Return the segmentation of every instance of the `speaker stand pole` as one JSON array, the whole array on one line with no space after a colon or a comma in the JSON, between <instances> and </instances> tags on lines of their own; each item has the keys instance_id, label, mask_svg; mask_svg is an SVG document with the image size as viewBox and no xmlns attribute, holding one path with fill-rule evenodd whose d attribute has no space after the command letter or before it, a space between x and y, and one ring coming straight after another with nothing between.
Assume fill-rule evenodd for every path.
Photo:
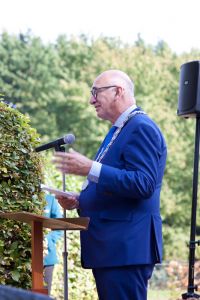
<instances>
[{"instance_id":1,"label":"speaker stand pole","mask_svg":"<svg viewBox=\"0 0 200 300\"><path fill-rule=\"evenodd\" d=\"M67 243L67 230L64 230L64 241L63 258L63 262L64 280L64 300L68 300L68 260ZM62 185L63 191L66 191L66 180L64 172L62 175ZM65 152L65 147L63 146L57 146L54 151ZM63 209L63 217L66 218L66 209Z\"/></svg>"},{"instance_id":2,"label":"speaker stand pole","mask_svg":"<svg viewBox=\"0 0 200 300\"><path fill-rule=\"evenodd\" d=\"M192 199L191 220L190 236L189 249L189 259L188 280L188 286L187 293L182 294L182 299L186 299L190 298L199 299L200 295L194 293L195 289L197 292L197 285L194 285L194 275L195 255L195 251L196 245L200 246L200 241L195 241L196 229L196 216L197 202L198 186L198 182L199 160L199 152L200 130L200 117L197 116L196 121L195 145L194 158L193 179L193 188Z\"/></svg>"}]
</instances>

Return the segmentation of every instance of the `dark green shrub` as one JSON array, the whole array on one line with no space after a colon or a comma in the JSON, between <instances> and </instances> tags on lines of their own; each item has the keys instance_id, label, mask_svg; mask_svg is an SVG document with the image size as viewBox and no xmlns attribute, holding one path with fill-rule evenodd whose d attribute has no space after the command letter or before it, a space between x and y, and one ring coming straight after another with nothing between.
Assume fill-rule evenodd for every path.
<instances>
[{"instance_id":1,"label":"dark green shrub","mask_svg":"<svg viewBox=\"0 0 200 300\"><path fill-rule=\"evenodd\" d=\"M0 212L9 212L24 211L38 214L42 214L44 205L43 194L40 190L40 185L42 177L41 168L41 163L38 154L33 150L38 143L39 137L35 130L30 127L28 118L0 101ZM0 219L0 284L8 284L28 289L31 285L31 228L29 225L9 220Z\"/></svg>"}]
</instances>

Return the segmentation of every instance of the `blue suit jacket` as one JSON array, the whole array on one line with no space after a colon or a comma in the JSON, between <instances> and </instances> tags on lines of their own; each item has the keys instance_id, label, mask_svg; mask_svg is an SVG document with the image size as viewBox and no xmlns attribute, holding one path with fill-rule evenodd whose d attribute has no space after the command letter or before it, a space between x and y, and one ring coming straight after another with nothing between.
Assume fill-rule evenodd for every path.
<instances>
[{"instance_id":1,"label":"blue suit jacket","mask_svg":"<svg viewBox=\"0 0 200 300\"><path fill-rule=\"evenodd\" d=\"M165 141L161 132L157 126L147 115L141 114L137 114L128 121L102 160L102 167L98 184L90 182L86 189L80 193L80 215L90 217L90 222L88 231L81 232L81 255L83 268L91 268L154 263L161 262L162 256L162 222L160 216L160 193L163 175L165 167L167 151Z\"/></svg>"}]
</instances>

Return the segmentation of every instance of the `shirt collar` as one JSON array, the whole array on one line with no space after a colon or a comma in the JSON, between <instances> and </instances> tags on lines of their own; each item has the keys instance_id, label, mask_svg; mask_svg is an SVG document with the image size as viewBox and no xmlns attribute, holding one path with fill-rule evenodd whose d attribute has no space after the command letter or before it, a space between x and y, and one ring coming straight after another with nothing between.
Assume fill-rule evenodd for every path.
<instances>
[{"instance_id":1,"label":"shirt collar","mask_svg":"<svg viewBox=\"0 0 200 300\"><path fill-rule=\"evenodd\" d=\"M137 108L138 107L134 104L131 106L120 115L113 125L114 126L119 127L123 124L127 117L133 110Z\"/></svg>"}]
</instances>

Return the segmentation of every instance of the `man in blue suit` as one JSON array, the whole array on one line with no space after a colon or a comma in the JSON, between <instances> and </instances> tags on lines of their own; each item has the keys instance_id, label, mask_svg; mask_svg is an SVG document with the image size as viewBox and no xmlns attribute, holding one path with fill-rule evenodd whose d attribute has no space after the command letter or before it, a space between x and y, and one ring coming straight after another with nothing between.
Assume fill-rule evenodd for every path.
<instances>
[{"instance_id":1,"label":"man in blue suit","mask_svg":"<svg viewBox=\"0 0 200 300\"><path fill-rule=\"evenodd\" d=\"M146 113L136 106L133 83L127 74L118 70L108 70L99 75L93 83L90 102L95 107L98 118L111 121L112 127L104 140L93 161L75 151L67 153L57 153L55 157L55 163L58 169L65 173L87 176L80 195L68 198L58 197L60 204L67 209L79 208L80 216L90 217L89 231L81 232L81 258L83 267L92 269L96 283L99 300L147 300L147 285L155 264L161 262L162 256L162 237L160 211L160 193L165 166L167 153L165 141L159 128L149 117Z\"/></svg>"}]
</instances>

